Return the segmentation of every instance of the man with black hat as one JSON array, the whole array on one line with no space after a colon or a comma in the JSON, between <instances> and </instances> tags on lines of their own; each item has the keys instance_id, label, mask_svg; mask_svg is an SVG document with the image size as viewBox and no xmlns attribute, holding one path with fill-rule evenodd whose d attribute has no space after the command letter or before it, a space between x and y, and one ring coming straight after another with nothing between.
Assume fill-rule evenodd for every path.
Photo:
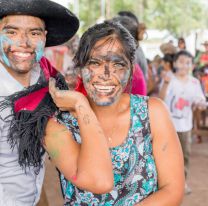
<instances>
[{"instance_id":1,"label":"man with black hat","mask_svg":"<svg viewBox=\"0 0 208 206\"><path fill-rule=\"evenodd\" d=\"M40 104L47 95L47 87L42 87L38 89L38 85L43 85L50 76L55 76L56 72L50 65L48 61L42 56L45 46L55 46L63 43L70 39L76 32L79 26L79 20L68 10L60 5L48 0L0 0L0 76L1 80L0 95L0 191L0 206L29 206L36 205L39 199L44 175L43 156L44 152L41 147L41 140L33 138L34 134L39 134L43 135L44 126L42 126L42 118L38 124L38 127L34 127L34 124L26 125L33 121L28 118L27 111L35 111L40 110ZM17 102L17 98L23 97L18 93L22 91L30 98L22 98ZM23 126L18 128L16 122L21 122L22 118L24 123ZM18 116L14 121L13 114L18 112Z\"/></svg>"}]
</instances>

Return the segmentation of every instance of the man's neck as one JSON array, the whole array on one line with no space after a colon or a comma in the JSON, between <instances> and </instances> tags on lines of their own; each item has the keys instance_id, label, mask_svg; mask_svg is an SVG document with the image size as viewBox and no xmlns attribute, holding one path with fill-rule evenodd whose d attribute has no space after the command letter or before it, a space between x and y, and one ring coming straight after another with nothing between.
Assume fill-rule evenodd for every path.
<instances>
[{"instance_id":1,"label":"man's neck","mask_svg":"<svg viewBox=\"0 0 208 206\"><path fill-rule=\"evenodd\" d=\"M29 72L25 74L19 74L18 76L18 74L14 76L13 76L20 84L26 88L30 86L30 84L31 72Z\"/></svg>"},{"instance_id":2,"label":"man's neck","mask_svg":"<svg viewBox=\"0 0 208 206\"><path fill-rule=\"evenodd\" d=\"M22 73L14 71L3 64L2 64L9 74L24 87L26 87L30 86L31 71L30 71L26 73Z\"/></svg>"}]
</instances>

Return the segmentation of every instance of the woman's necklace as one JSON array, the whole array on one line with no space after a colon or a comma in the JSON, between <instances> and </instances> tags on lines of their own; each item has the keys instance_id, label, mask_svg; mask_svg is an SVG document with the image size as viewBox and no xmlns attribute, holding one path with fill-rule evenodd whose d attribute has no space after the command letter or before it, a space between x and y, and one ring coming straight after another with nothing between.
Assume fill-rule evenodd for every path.
<instances>
[{"instance_id":1,"label":"woman's necklace","mask_svg":"<svg viewBox=\"0 0 208 206\"><path fill-rule=\"evenodd\" d=\"M110 145L111 143L112 145L113 137L114 133L117 131L118 131L119 126L117 122L116 123L113 127L110 133L111 134L107 134L107 139Z\"/></svg>"}]
</instances>

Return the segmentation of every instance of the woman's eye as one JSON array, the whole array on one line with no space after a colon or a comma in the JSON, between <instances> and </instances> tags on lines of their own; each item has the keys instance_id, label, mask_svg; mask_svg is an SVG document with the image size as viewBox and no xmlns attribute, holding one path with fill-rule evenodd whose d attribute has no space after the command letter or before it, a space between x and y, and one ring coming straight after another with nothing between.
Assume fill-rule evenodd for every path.
<instances>
[{"instance_id":1,"label":"woman's eye","mask_svg":"<svg viewBox=\"0 0 208 206\"><path fill-rule=\"evenodd\" d=\"M125 66L125 64L121 63L115 63L114 66L118 68L124 68Z\"/></svg>"},{"instance_id":2,"label":"woman's eye","mask_svg":"<svg viewBox=\"0 0 208 206\"><path fill-rule=\"evenodd\" d=\"M100 66L99 65L101 64L97 61L89 61L88 65Z\"/></svg>"}]
</instances>

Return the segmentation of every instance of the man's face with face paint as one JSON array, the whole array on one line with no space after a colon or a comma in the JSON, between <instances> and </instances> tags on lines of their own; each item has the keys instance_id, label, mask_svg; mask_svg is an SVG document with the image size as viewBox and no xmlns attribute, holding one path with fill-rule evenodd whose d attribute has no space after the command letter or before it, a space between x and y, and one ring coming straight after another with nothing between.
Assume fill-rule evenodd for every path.
<instances>
[{"instance_id":1,"label":"man's face with face paint","mask_svg":"<svg viewBox=\"0 0 208 206\"><path fill-rule=\"evenodd\" d=\"M85 88L89 96L97 105L104 106L110 105L114 103L119 97L127 85L130 73L130 62L125 55L123 47L121 43L114 37L107 37L103 39L98 41L95 45L92 50L88 61L84 68L81 70Z\"/></svg>"},{"instance_id":2,"label":"man's face with face paint","mask_svg":"<svg viewBox=\"0 0 208 206\"><path fill-rule=\"evenodd\" d=\"M24 74L29 72L33 68L35 63L39 62L43 54L44 49L46 40L46 34L44 22L40 18L31 16L23 15L10 15L12 16L7 16L2 19L0 23L0 60L4 65L8 71L8 72L16 74Z\"/></svg>"}]
</instances>

